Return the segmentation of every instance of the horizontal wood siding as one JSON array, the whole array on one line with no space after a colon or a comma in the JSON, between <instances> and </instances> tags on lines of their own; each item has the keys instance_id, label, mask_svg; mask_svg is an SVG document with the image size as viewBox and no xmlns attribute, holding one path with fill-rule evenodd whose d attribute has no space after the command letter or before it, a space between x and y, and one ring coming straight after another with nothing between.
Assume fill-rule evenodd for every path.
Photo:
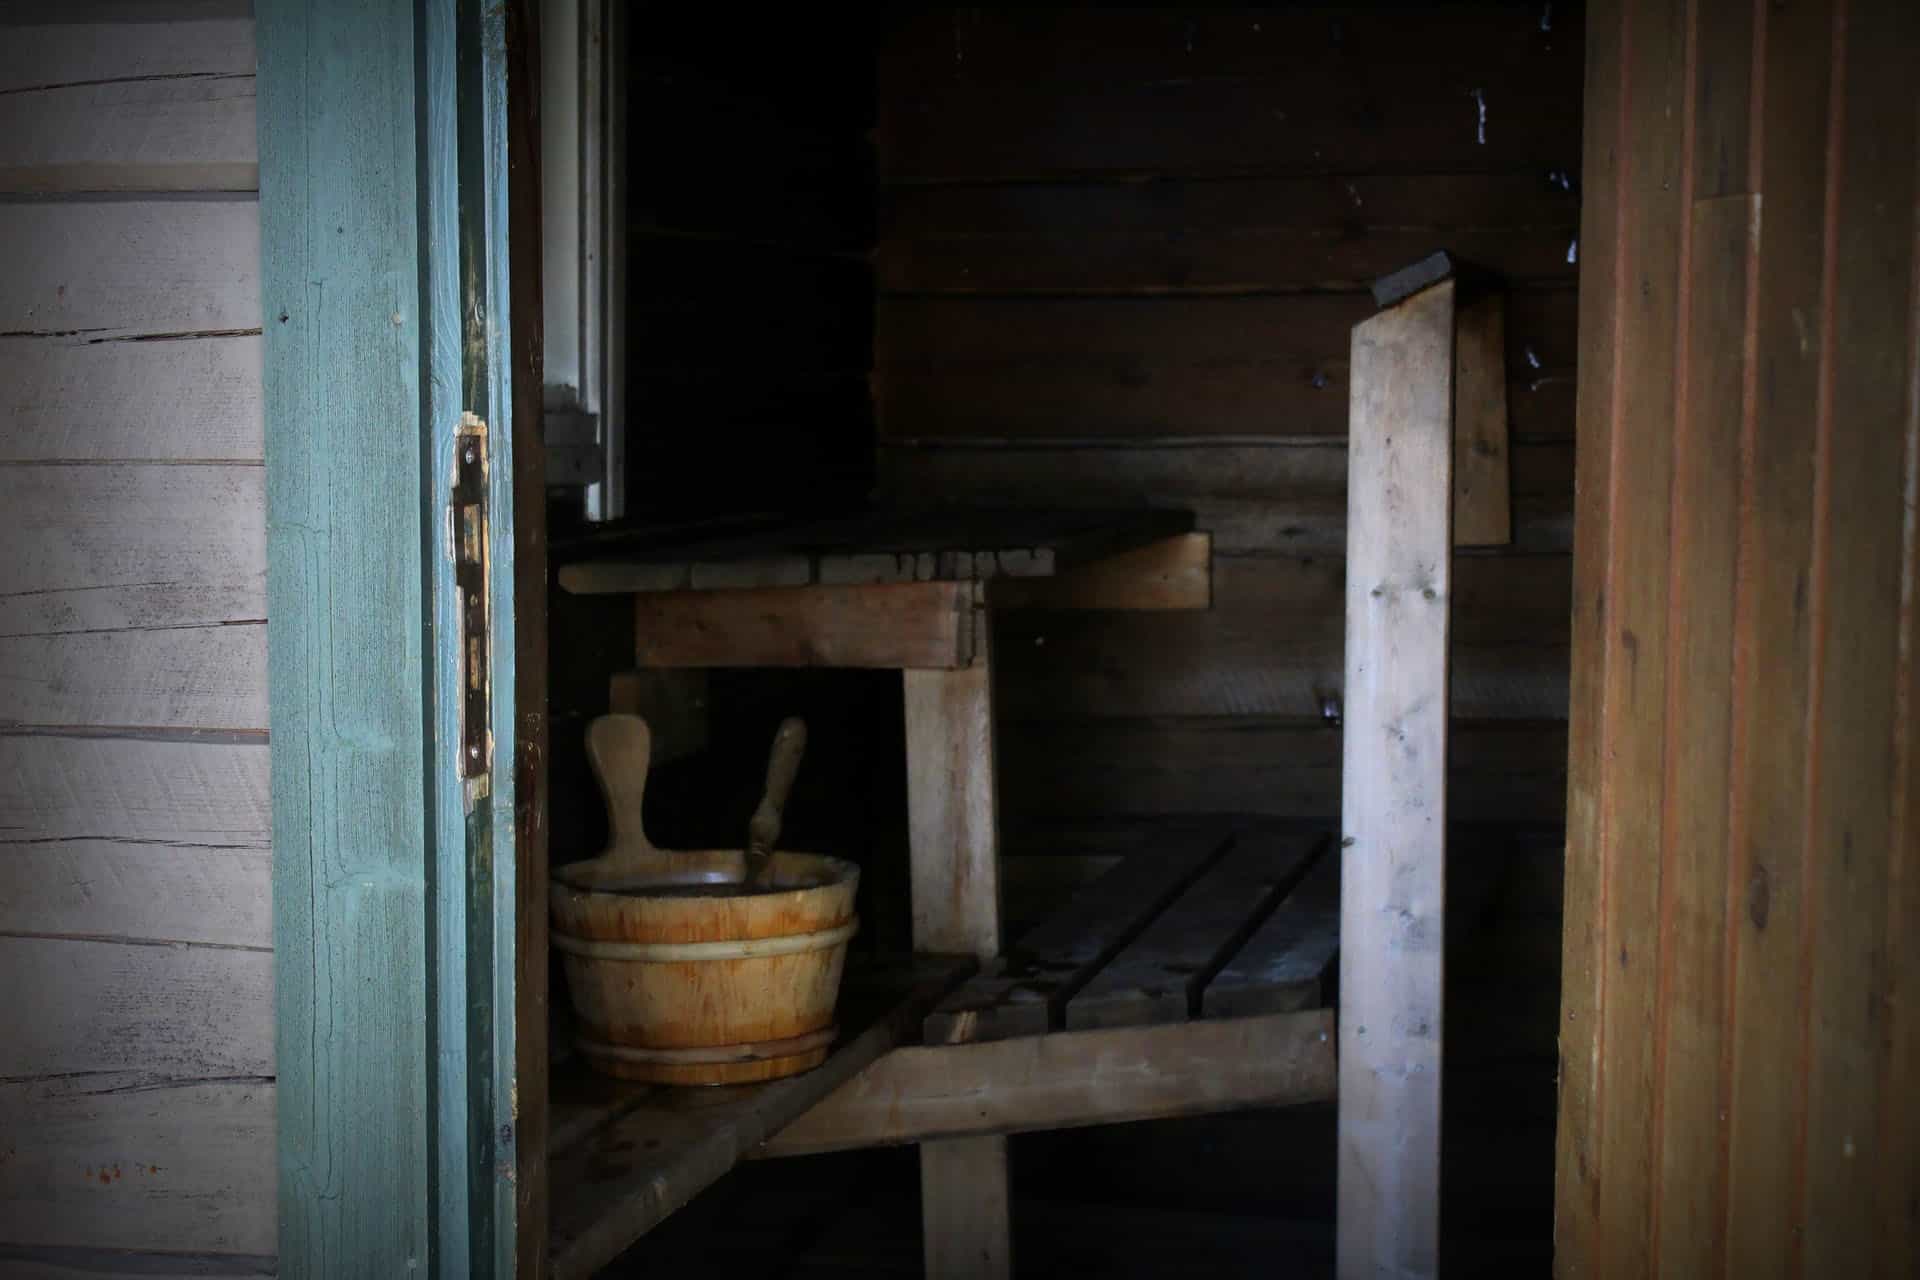
<instances>
[{"instance_id":1,"label":"horizontal wood siding","mask_svg":"<svg viewBox=\"0 0 1920 1280\"><path fill-rule=\"evenodd\" d=\"M0 19L0 302L0 503L15 530L0 570L0 978L13 1029L0 1048L0 1272L30 1275L272 1274L275 1249L275 1148L258 225L252 16L244 0L168 0L157 5L83 1L12 6Z\"/></svg>"},{"instance_id":2,"label":"horizontal wood siding","mask_svg":"<svg viewBox=\"0 0 1920 1280\"><path fill-rule=\"evenodd\" d=\"M1914 776L1915 478L1920 459L1920 133L1911 72L1920 53L1920 10L1900 0L1741 6L1614 0L1596 7L1586 98L1600 133L1588 155L1587 224L1607 229L1584 286L1577 552L1557 1214L1558 1274L1572 1276L1896 1277L1920 1272L1920 1126L1915 1119Z\"/></svg>"},{"instance_id":3,"label":"horizontal wood siding","mask_svg":"<svg viewBox=\"0 0 1920 1280\"><path fill-rule=\"evenodd\" d=\"M1458 559L1454 704L1468 757L1480 725L1499 742L1509 721L1559 738L1566 713L1578 270L1582 12L1485 5L1420 8L1337 5L1290 11L945 9L889 20L881 52L875 385L882 489L899 500L1099 506L1149 502L1191 509L1215 542L1213 609L1168 616L1025 614L1003 616L995 636L1004 711L1032 727L1004 745L1008 820L1227 810L1334 815L1339 803L1336 714L1341 699L1349 347L1352 326L1374 312L1369 280L1443 246L1501 272L1512 286L1506 356L1512 444L1514 544ZM1558 756L1524 760L1511 783L1498 769L1455 771L1460 813L1552 820L1562 807Z\"/></svg>"}]
</instances>

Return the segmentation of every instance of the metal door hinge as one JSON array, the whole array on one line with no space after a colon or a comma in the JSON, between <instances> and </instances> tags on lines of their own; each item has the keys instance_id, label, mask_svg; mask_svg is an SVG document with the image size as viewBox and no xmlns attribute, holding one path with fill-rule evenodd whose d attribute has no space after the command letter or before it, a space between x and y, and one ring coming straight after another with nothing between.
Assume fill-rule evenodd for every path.
<instances>
[{"instance_id":1,"label":"metal door hinge","mask_svg":"<svg viewBox=\"0 0 1920 1280\"><path fill-rule=\"evenodd\" d=\"M487 776L491 767L490 700L490 594L488 586L488 480L487 425L473 414L464 414L455 439L455 468L452 495L452 539L460 641L461 697L460 774L469 778Z\"/></svg>"}]
</instances>

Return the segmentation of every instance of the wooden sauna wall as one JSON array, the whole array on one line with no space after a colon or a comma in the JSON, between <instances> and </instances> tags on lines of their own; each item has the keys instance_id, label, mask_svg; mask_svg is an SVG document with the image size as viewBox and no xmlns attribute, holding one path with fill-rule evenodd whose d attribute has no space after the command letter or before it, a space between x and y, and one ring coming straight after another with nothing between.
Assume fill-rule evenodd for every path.
<instances>
[{"instance_id":1,"label":"wooden sauna wall","mask_svg":"<svg viewBox=\"0 0 1920 1280\"><path fill-rule=\"evenodd\" d=\"M1915 474L1920 452L1920 143L1913 72L1920 59L1920 11L1907 0L1816 0L1791 6L1614 0L1594 6L1589 32L1587 186L1579 474L1557 1233L1560 1276L1910 1277L1920 1272L1920 1022L1920 867L1915 860Z\"/></svg>"},{"instance_id":2,"label":"wooden sauna wall","mask_svg":"<svg viewBox=\"0 0 1920 1280\"><path fill-rule=\"evenodd\" d=\"M1198 615L1009 615L999 631L1005 810L1013 824L1215 811L1332 815L1339 809L1340 729L1321 718L1342 687L1345 435L1349 329L1372 311L1367 282L1444 245L1505 275L1514 285L1509 325L1515 544L1462 557L1455 571L1454 809L1458 818L1557 821L1563 815L1576 311L1577 174L1580 154L1581 8L1564 4L1377 9L1357 4L1278 10L940 10L889 22L880 52L878 307L875 378L882 487L899 500L1100 506L1150 501L1190 508L1215 537L1215 607Z\"/></svg>"},{"instance_id":3,"label":"wooden sauna wall","mask_svg":"<svg viewBox=\"0 0 1920 1280\"><path fill-rule=\"evenodd\" d=\"M77 0L7 6L0 21L0 542L0 1009L0 1274L272 1275L276 1245L275 1068L268 763L259 223L256 190L254 26L246 0L166 0L140 5Z\"/></svg>"}]
</instances>

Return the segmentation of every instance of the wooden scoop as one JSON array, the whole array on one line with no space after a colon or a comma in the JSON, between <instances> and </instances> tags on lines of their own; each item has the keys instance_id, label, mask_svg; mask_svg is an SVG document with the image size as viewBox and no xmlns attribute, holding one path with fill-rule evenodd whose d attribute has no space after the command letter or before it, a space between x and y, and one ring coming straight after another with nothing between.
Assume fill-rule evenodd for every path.
<instances>
[{"instance_id":1,"label":"wooden scoop","mask_svg":"<svg viewBox=\"0 0 1920 1280\"><path fill-rule=\"evenodd\" d=\"M746 854L746 885L759 886L765 883L775 845L780 835L783 809L792 786L806 745L806 727L801 719L790 717L783 721L776 733L770 755L765 792L750 821Z\"/></svg>"},{"instance_id":2,"label":"wooden scoop","mask_svg":"<svg viewBox=\"0 0 1920 1280\"><path fill-rule=\"evenodd\" d=\"M643 830L642 807L650 759L650 731L645 721L636 715L610 714L597 717L589 726L587 736L588 757L605 798L609 819L609 843L605 855L616 858L658 854Z\"/></svg>"}]
</instances>

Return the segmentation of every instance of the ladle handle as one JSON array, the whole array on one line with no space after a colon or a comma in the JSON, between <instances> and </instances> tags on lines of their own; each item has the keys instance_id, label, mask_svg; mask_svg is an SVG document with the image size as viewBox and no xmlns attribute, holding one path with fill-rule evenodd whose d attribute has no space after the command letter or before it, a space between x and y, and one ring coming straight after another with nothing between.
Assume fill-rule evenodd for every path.
<instances>
[{"instance_id":1,"label":"ladle handle","mask_svg":"<svg viewBox=\"0 0 1920 1280\"><path fill-rule=\"evenodd\" d=\"M587 742L589 759L604 796L609 816L609 853L650 853L654 851L644 832L642 815L644 795L650 760L650 731L644 719L630 714L608 714L595 718L588 727Z\"/></svg>"},{"instance_id":2,"label":"ladle handle","mask_svg":"<svg viewBox=\"0 0 1920 1280\"><path fill-rule=\"evenodd\" d=\"M783 721L775 735L769 761L765 792L750 821L748 837L748 876L756 881L761 878L781 831L783 809L796 776L806 744L807 733L804 721L790 717Z\"/></svg>"}]
</instances>

